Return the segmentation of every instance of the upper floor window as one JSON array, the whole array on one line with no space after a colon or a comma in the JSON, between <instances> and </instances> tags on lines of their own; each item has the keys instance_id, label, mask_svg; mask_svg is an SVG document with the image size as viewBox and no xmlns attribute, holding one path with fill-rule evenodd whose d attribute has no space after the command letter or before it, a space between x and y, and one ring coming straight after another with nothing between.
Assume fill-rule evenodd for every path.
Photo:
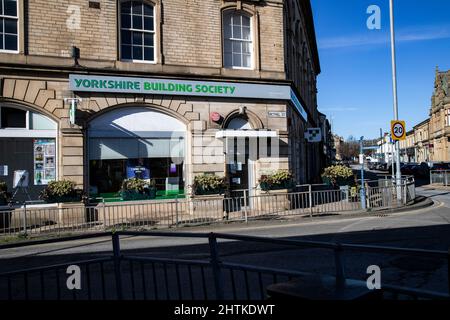
<instances>
[{"instance_id":1,"label":"upper floor window","mask_svg":"<svg viewBox=\"0 0 450 320\"><path fill-rule=\"evenodd\" d=\"M0 0L0 51L11 52L18 52L18 0Z\"/></svg>"},{"instance_id":2,"label":"upper floor window","mask_svg":"<svg viewBox=\"0 0 450 320\"><path fill-rule=\"evenodd\" d=\"M120 38L121 58L122 60L138 62L155 62L155 21L154 6L144 1L126 1L121 2L120 13Z\"/></svg>"},{"instance_id":3,"label":"upper floor window","mask_svg":"<svg viewBox=\"0 0 450 320\"><path fill-rule=\"evenodd\" d=\"M229 68L253 68L253 51L252 28L251 17L244 13L232 10L228 10L223 13L224 57L224 67Z\"/></svg>"},{"instance_id":4,"label":"upper floor window","mask_svg":"<svg viewBox=\"0 0 450 320\"><path fill-rule=\"evenodd\" d=\"M450 126L450 109L448 109L444 112L446 112L445 119L445 124L446 126Z\"/></svg>"}]
</instances>

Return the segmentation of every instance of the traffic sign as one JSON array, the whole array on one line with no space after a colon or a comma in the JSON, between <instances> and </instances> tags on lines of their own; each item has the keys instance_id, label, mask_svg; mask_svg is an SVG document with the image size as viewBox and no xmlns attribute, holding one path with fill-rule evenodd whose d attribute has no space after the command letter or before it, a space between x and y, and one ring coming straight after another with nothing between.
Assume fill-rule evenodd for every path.
<instances>
[{"instance_id":1,"label":"traffic sign","mask_svg":"<svg viewBox=\"0 0 450 320\"><path fill-rule=\"evenodd\" d=\"M405 121L401 121L396 120L392 121L391 122L391 136L394 141L398 141L405 140L406 138L406 128Z\"/></svg>"}]
</instances>

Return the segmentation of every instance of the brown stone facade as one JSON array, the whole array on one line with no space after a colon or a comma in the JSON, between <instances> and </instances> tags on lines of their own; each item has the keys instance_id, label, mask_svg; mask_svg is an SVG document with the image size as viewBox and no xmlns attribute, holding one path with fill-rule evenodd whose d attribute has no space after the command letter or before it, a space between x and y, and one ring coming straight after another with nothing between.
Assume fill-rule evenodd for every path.
<instances>
[{"instance_id":1,"label":"brown stone facade","mask_svg":"<svg viewBox=\"0 0 450 320\"><path fill-rule=\"evenodd\" d=\"M450 75L450 71L444 72L440 72L436 70L435 89L432 99L432 104L430 110L429 132L430 144L430 161L439 161L450 162L450 90L449 85Z\"/></svg>"},{"instance_id":2,"label":"brown stone facade","mask_svg":"<svg viewBox=\"0 0 450 320\"><path fill-rule=\"evenodd\" d=\"M279 141L279 152L276 157L262 157L255 163L254 182L264 173L274 168L292 170L298 183L305 183L318 178L322 169L315 161L324 151L320 145L307 143L304 138L306 127L320 127L317 109L316 78L320 71L311 10L308 0L298 6L295 0L243 1L215 0L149 0L155 10L155 63L140 63L125 61L120 57L119 23L119 1L100 0L100 9L89 6L89 1L19 0L19 53L0 53L1 106L17 106L42 114L57 123L57 177L73 180L81 187L88 189L88 172L87 135L90 122L99 116L115 110L137 107L144 107L164 113L184 123L187 127L186 184L191 184L194 176L205 172L225 175L224 143L214 135L224 128L226 121L245 111L245 115L254 130L269 130L277 133ZM307 113L307 122L292 103L286 100L170 95L85 92L71 92L69 86L69 74L192 80L278 85L290 86ZM229 9L242 11L251 16L253 43L253 69L224 68L223 47L222 12ZM66 98L80 98L74 124L69 121L69 103ZM218 113L225 119L223 123L212 122L212 113ZM76 62L71 56L72 47L79 48L80 56ZM269 116L277 112L282 116ZM78 12L80 20L76 21Z\"/></svg>"}]
</instances>

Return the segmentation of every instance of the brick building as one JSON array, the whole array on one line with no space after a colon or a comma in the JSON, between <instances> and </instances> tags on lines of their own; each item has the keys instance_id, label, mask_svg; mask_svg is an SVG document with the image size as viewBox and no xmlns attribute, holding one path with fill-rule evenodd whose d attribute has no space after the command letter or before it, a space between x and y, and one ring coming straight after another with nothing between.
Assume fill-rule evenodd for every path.
<instances>
[{"instance_id":1,"label":"brick building","mask_svg":"<svg viewBox=\"0 0 450 320\"><path fill-rule=\"evenodd\" d=\"M305 128L320 126L316 94L316 80L320 67L310 0L253 0L241 1L219 0L151 0L140 1L84 0L1 0L0 21L2 27L0 34L0 108L1 114L0 137L0 165L7 169L0 178L6 181L11 189L14 170L27 170L30 175L30 190L34 199L48 182L57 179L71 179L92 196L113 197L124 179L135 176L158 179L158 189L163 192L169 189L185 194L195 175L206 172L227 176L234 189L254 189L261 175L274 169L290 169L299 183L305 183L318 177L322 169L316 160L324 151L320 144L307 143L304 138ZM267 141L269 151L250 154L255 141L260 145ZM239 146L239 138L245 146L228 159L234 146Z\"/></svg>"}]
</instances>

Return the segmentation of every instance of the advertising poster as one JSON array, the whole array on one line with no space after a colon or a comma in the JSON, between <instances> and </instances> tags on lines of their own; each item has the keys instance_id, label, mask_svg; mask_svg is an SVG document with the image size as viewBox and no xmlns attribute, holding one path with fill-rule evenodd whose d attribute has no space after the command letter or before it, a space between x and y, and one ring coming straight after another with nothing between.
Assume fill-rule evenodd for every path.
<instances>
[{"instance_id":1,"label":"advertising poster","mask_svg":"<svg viewBox=\"0 0 450 320\"><path fill-rule=\"evenodd\" d=\"M146 180L150 179L150 172L149 168L145 165L144 160L144 159L131 159L127 160L127 179L134 178L142 179Z\"/></svg>"},{"instance_id":2,"label":"advertising poster","mask_svg":"<svg viewBox=\"0 0 450 320\"><path fill-rule=\"evenodd\" d=\"M56 147L54 139L34 139L34 185L46 185L50 182L56 180Z\"/></svg>"}]
</instances>

